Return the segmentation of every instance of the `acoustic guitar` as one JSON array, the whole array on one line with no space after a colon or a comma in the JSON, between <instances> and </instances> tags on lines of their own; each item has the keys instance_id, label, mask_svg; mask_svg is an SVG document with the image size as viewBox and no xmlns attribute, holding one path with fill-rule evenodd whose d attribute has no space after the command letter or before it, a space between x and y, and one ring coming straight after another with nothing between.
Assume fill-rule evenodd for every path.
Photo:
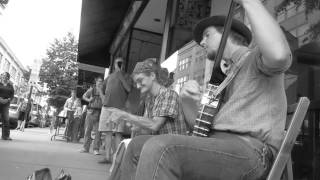
<instances>
[{"instance_id":1,"label":"acoustic guitar","mask_svg":"<svg viewBox=\"0 0 320 180\"><path fill-rule=\"evenodd\" d=\"M215 96L214 92L224 80L226 78L225 74L221 71L221 62L229 33L231 28L233 15L236 8L238 4L233 0L232 0L230 5L228 14L224 24L224 27L220 44L218 49L217 54L214 60L214 64L210 81L202 98L201 103L202 104L198 113L199 113L194 125L192 135L195 136L207 137L210 134L215 116L218 112L221 104L221 99L224 95L225 89L219 94Z\"/></svg>"},{"instance_id":2,"label":"acoustic guitar","mask_svg":"<svg viewBox=\"0 0 320 180\"><path fill-rule=\"evenodd\" d=\"M193 133L192 131L193 136L199 136L206 137L210 134L213 121L213 120L215 116L218 112L221 104L221 98L222 94L221 94L216 97L213 96L213 92L217 89L218 86L213 84L208 84L208 86L205 91L203 95L201 100L201 104L200 108L198 112L198 116L195 121L195 124L193 128Z\"/></svg>"}]
</instances>

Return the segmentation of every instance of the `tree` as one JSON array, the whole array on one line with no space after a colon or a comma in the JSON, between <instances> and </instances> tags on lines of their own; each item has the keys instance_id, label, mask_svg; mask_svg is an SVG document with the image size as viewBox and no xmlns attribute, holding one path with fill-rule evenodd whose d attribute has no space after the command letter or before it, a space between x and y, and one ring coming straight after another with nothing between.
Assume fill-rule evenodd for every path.
<instances>
[{"instance_id":1,"label":"tree","mask_svg":"<svg viewBox=\"0 0 320 180\"><path fill-rule=\"evenodd\" d=\"M68 33L67 35L60 40L56 38L47 50L46 57L42 59L43 63L40 68L40 72L39 74L41 82L46 82L50 91L57 87L61 87L67 89L71 89L76 87L78 74L77 59L77 51L78 43L75 39L74 35L72 33Z\"/></svg>"},{"instance_id":2,"label":"tree","mask_svg":"<svg viewBox=\"0 0 320 180\"><path fill-rule=\"evenodd\" d=\"M278 12L285 11L287 6L293 3L298 7L302 5L304 5L306 8L306 15L310 14L311 13L315 10L320 10L320 0L283 0L276 8L276 12ZM311 39L316 39L316 38L320 37L320 29L319 31L320 25L320 21L318 21L318 22L312 25L308 31L310 34Z\"/></svg>"},{"instance_id":3,"label":"tree","mask_svg":"<svg viewBox=\"0 0 320 180\"><path fill-rule=\"evenodd\" d=\"M49 90L50 98L48 103L60 109L61 104L64 105L61 102L67 98L68 93L70 89L75 89L77 84L78 74L77 57L78 47L78 43L75 38L73 34L69 32L66 36L61 39L55 39L53 43L51 43L49 48L47 49L45 58L42 59L43 62L40 68L39 76L42 83L46 83Z\"/></svg>"},{"instance_id":4,"label":"tree","mask_svg":"<svg viewBox=\"0 0 320 180\"><path fill-rule=\"evenodd\" d=\"M48 105L52 106L57 108L58 112L59 112L64 105L66 100L69 96L69 91L63 88L59 87L55 88L55 89L51 91L50 96L47 101Z\"/></svg>"}]
</instances>

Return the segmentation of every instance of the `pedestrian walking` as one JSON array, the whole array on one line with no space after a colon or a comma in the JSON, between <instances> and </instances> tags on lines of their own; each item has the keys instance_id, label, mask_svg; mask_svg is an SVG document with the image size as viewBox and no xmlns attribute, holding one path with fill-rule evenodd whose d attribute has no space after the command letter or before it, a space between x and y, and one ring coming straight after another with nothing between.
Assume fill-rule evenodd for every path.
<instances>
[{"instance_id":1,"label":"pedestrian walking","mask_svg":"<svg viewBox=\"0 0 320 180\"><path fill-rule=\"evenodd\" d=\"M27 105L28 107L27 101L24 100L24 98L22 98L18 106L18 110L19 114L18 119L18 123L16 129L16 130L20 130L22 129L21 126L23 121L25 121L26 117L27 109ZM25 123L22 124L25 125Z\"/></svg>"}]
</instances>

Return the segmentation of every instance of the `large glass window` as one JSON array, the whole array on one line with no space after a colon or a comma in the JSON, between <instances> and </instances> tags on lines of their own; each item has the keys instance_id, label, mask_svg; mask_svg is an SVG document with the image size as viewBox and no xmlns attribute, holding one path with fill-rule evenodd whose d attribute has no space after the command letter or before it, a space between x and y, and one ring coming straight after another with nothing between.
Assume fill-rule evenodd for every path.
<instances>
[{"instance_id":1,"label":"large glass window","mask_svg":"<svg viewBox=\"0 0 320 180\"><path fill-rule=\"evenodd\" d=\"M1 67L3 55L4 54L0 53L0 67Z\"/></svg>"},{"instance_id":2,"label":"large glass window","mask_svg":"<svg viewBox=\"0 0 320 180\"><path fill-rule=\"evenodd\" d=\"M181 71L188 68L190 66L191 62L191 57L188 57L179 61L179 65L178 69Z\"/></svg>"},{"instance_id":3,"label":"large glass window","mask_svg":"<svg viewBox=\"0 0 320 180\"><path fill-rule=\"evenodd\" d=\"M281 22L291 17L296 15L301 12L305 11L305 5L302 3L301 5L297 6L293 3L292 3L285 8L287 9L280 12L278 12L277 17L277 21L280 22Z\"/></svg>"},{"instance_id":4,"label":"large glass window","mask_svg":"<svg viewBox=\"0 0 320 180\"><path fill-rule=\"evenodd\" d=\"M297 12L302 12L306 10L304 9L306 9L304 4L301 4L301 5L297 7Z\"/></svg>"},{"instance_id":5,"label":"large glass window","mask_svg":"<svg viewBox=\"0 0 320 180\"><path fill-rule=\"evenodd\" d=\"M6 58L4 61L3 69L4 71L8 71L10 68L10 63Z\"/></svg>"},{"instance_id":6,"label":"large glass window","mask_svg":"<svg viewBox=\"0 0 320 180\"><path fill-rule=\"evenodd\" d=\"M285 16L286 16L285 12L282 12L278 14L277 18L278 22L281 22L285 20Z\"/></svg>"},{"instance_id":7,"label":"large glass window","mask_svg":"<svg viewBox=\"0 0 320 180\"><path fill-rule=\"evenodd\" d=\"M299 37L306 34L310 26L308 25L310 24L305 24L297 28L297 37Z\"/></svg>"},{"instance_id":8,"label":"large glass window","mask_svg":"<svg viewBox=\"0 0 320 180\"><path fill-rule=\"evenodd\" d=\"M291 17L295 15L296 15L297 11L296 12L296 7L293 7L287 10L287 18Z\"/></svg>"},{"instance_id":9,"label":"large glass window","mask_svg":"<svg viewBox=\"0 0 320 180\"><path fill-rule=\"evenodd\" d=\"M13 67L9 70L11 71L9 72L11 76L12 80L14 80L15 82L16 78L16 71L17 71L15 67Z\"/></svg>"}]
</instances>

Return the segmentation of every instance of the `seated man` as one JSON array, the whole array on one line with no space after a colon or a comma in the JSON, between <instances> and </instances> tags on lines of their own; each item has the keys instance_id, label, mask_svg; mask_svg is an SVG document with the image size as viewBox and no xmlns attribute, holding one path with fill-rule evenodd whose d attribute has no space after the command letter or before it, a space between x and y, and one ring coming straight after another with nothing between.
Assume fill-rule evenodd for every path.
<instances>
[{"instance_id":1,"label":"seated man","mask_svg":"<svg viewBox=\"0 0 320 180\"><path fill-rule=\"evenodd\" d=\"M262 179L266 177L283 138L286 114L286 97L284 87L284 73L291 64L291 52L283 32L277 23L267 11L259 0L236 0L244 9L250 23L257 47L250 49L246 48L251 41L251 31L238 20L233 20L223 57L228 67L226 72L227 79L233 75L226 88L220 109L214 119L211 133L206 137L171 135L159 135L148 139L144 142L132 140L128 146L128 153L126 153L121 167L122 179L151 180L206 180L219 179L223 180L240 179ZM194 27L194 40L205 49L210 60L214 59L221 39L225 16L212 16L201 21ZM187 83L180 93L180 97L198 97L199 93L195 85Z\"/></svg>"},{"instance_id":2,"label":"seated man","mask_svg":"<svg viewBox=\"0 0 320 180\"><path fill-rule=\"evenodd\" d=\"M142 62L138 62L135 67L133 73L133 79L141 93L146 95L144 116L137 116L115 108L107 108L112 113L109 118L113 121L117 123L122 120L129 122L138 128L141 128L144 133L147 131L152 135L141 135L134 138L134 144L137 144L136 148L140 148L143 146L137 145L141 142L143 142L154 135L165 134L179 134L186 135L187 131L187 128L179 101L178 94L174 91L170 89L165 88L163 85L159 84L159 74L160 66L153 61L149 59ZM119 178L118 174L117 169L114 169L109 179L115 179ZM141 149L137 150L135 149L130 149L125 153L131 155L132 153L141 151ZM126 163L122 161L121 164ZM122 177L126 180L128 178Z\"/></svg>"}]
</instances>

